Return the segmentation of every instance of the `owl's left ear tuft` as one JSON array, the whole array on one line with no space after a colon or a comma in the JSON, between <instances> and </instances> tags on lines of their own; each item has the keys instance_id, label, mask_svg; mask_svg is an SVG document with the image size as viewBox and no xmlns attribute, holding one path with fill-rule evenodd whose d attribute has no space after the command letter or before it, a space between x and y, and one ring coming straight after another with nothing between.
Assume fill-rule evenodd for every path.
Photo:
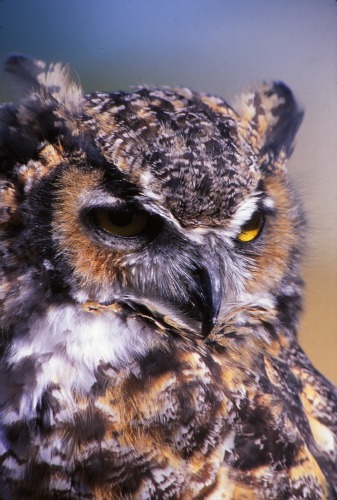
<instances>
[{"instance_id":1,"label":"owl's left ear tuft","mask_svg":"<svg viewBox=\"0 0 337 500\"><path fill-rule=\"evenodd\" d=\"M275 82L271 84L263 84L254 91L246 93L241 96L242 114L242 118L249 122L253 129L255 138L253 144L258 155L261 159L262 166L268 170L273 170L276 165L280 166L291 154L293 150L293 142L303 118L303 112L298 105L291 90L282 82Z\"/></svg>"}]
</instances>

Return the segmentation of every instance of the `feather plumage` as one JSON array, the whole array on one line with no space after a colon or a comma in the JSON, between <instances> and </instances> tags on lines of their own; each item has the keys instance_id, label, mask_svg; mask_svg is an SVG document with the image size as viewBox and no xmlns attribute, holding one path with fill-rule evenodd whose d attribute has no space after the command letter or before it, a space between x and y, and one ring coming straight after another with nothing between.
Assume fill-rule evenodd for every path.
<instances>
[{"instance_id":1,"label":"feather plumage","mask_svg":"<svg viewBox=\"0 0 337 500\"><path fill-rule=\"evenodd\" d=\"M13 55L5 64L21 95L17 104L4 104L0 109L0 486L1 498L225 498L230 499L335 498L337 493L337 389L313 368L298 344L296 333L301 305L302 283L299 271L303 241L303 213L287 177L286 164L302 114L290 90L283 83L265 84L244 97L241 115L221 99L181 88L171 89L138 88L131 92L95 93L84 96L66 68Z\"/></svg>"}]
</instances>

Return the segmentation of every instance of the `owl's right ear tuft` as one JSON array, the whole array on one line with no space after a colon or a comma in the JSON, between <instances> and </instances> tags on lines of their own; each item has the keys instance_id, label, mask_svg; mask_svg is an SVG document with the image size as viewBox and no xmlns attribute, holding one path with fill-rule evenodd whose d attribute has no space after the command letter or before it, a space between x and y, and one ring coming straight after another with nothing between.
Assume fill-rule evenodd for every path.
<instances>
[{"instance_id":1,"label":"owl's right ear tuft","mask_svg":"<svg viewBox=\"0 0 337 500\"><path fill-rule=\"evenodd\" d=\"M53 99L62 106L69 112L74 113L79 108L82 101L82 90L79 84L75 82L71 74L69 67L60 63L53 63L48 66L44 61L33 59L23 55L12 55L5 61L5 70L9 76L14 91L19 99L23 99L31 95L36 94L41 98L48 99Z\"/></svg>"},{"instance_id":2,"label":"owl's right ear tuft","mask_svg":"<svg viewBox=\"0 0 337 500\"><path fill-rule=\"evenodd\" d=\"M48 65L44 62L21 55L11 55L5 63L5 70L11 82L10 89L15 92L16 104L5 104L0 107L0 158L1 170L10 168L16 163L26 163L45 143L64 143L70 148L78 134L78 124L82 114L83 94L81 88L73 79L68 67L59 63Z\"/></svg>"}]
</instances>

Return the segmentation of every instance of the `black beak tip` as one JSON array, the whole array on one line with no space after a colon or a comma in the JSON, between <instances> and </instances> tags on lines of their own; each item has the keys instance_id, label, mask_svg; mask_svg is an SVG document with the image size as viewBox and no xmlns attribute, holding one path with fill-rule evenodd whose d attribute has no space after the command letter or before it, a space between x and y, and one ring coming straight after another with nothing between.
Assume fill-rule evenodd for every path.
<instances>
[{"instance_id":1,"label":"black beak tip","mask_svg":"<svg viewBox=\"0 0 337 500\"><path fill-rule=\"evenodd\" d=\"M204 320L202 321L201 332L203 337L207 337L211 332L215 326L217 322L217 316L215 316L211 318L204 317Z\"/></svg>"}]
</instances>

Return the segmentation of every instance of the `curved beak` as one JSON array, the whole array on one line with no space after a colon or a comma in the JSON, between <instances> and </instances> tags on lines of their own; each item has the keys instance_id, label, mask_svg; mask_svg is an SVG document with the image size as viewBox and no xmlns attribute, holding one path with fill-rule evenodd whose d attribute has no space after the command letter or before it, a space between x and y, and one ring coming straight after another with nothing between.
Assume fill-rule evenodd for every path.
<instances>
[{"instance_id":1,"label":"curved beak","mask_svg":"<svg viewBox=\"0 0 337 500\"><path fill-rule=\"evenodd\" d=\"M196 270L196 277L198 292L198 298L197 302L201 309L201 319L202 327L201 331L203 336L208 336L211 331L214 327L217 321L222 301L222 287L221 276L218 267L212 262L207 269L204 267L198 267Z\"/></svg>"}]
</instances>

